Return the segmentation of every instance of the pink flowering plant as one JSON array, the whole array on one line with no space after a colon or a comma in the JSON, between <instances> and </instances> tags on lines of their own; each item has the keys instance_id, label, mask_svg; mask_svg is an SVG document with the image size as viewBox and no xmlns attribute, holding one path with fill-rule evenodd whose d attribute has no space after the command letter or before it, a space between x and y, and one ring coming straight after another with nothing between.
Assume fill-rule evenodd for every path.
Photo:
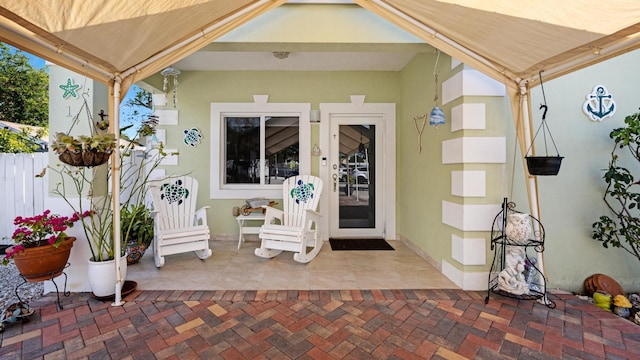
<instances>
[{"instance_id":1,"label":"pink flowering plant","mask_svg":"<svg viewBox=\"0 0 640 360\"><path fill-rule=\"evenodd\" d=\"M45 210L42 214L31 217L25 217L19 216L14 219L14 225L18 226L14 232L12 238L16 244L10 248L6 249L6 253L2 261L2 265L7 265L12 257L18 252L22 251L27 248L33 248L47 245L51 245L57 248L61 245L68 236L65 231L81 218L90 215L86 214L81 215L75 212L71 217L62 216L55 214L51 214L50 210Z\"/></svg>"}]
</instances>

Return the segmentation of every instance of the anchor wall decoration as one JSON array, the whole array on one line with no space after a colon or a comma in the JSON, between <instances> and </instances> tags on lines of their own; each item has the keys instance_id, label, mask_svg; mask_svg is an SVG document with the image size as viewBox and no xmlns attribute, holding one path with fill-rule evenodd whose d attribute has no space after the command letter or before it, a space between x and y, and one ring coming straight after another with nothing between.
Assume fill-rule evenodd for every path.
<instances>
[{"instance_id":1,"label":"anchor wall decoration","mask_svg":"<svg viewBox=\"0 0 640 360\"><path fill-rule=\"evenodd\" d=\"M593 121L602 121L606 118L614 115L616 108L616 104L613 99L613 95L609 93L604 85L596 85L591 93L586 95L586 100L583 106L583 112Z\"/></svg>"}]
</instances>

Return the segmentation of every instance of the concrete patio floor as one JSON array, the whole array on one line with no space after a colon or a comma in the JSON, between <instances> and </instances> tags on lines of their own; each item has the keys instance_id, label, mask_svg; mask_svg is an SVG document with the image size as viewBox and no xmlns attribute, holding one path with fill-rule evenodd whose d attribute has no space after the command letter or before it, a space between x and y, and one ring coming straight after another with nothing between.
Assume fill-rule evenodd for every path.
<instances>
[{"instance_id":1,"label":"concrete patio floor","mask_svg":"<svg viewBox=\"0 0 640 360\"><path fill-rule=\"evenodd\" d=\"M401 288L416 289L456 289L456 285L400 241L389 241L395 251L332 251L329 242L325 242L318 256L308 264L301 264L294 261L291 252L284 252L271 260L254 256L254 249L260 246L256 236L250 235L238 250L238 242L217 240L209 242L214 254L203 262L192 253L177 254L165 257L165 265L159 269L155 267L152 251L147 252L138 264L128 266L127 279L136 281L140 290L282 290L383 289Z\"/></svg>"}]
</instances>

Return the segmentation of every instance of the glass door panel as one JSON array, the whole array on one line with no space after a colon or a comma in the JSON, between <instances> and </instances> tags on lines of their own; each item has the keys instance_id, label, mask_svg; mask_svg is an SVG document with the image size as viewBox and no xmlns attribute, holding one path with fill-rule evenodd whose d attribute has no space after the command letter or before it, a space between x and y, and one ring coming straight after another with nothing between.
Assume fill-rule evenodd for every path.
<instances>
[{"instance_id":1,"label":"glass door panel","mask_svg":"<svg viewBox=\"0 0 640 360\"><path fill-rule=\"evenodd\" d=\"M358 228L375 228L375 125L339 125L340 146L339 157L340 190L339 197L339 228L345 229Z\"/></svg>"},{"instance_id":2,"label":"glass door panel","mask_svg":"<svg viewBox=\"0 0 640 360\"><path fill-rule=\"evenodd\" d=\"M379 181L382 159L376 150L379 146L383 138L380 124L381 118L374 116L337 116L331 118L331 178L332 182L330 195L329 224L331 237L382 237L384 230L382 204L380 200L384 198L380 196L382 187Z\"/></svg>"}]
</instances>

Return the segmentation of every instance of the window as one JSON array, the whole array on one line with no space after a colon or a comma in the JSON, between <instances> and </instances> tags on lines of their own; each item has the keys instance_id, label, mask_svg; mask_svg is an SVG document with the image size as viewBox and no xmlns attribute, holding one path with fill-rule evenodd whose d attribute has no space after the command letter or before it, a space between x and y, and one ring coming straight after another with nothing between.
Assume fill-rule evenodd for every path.
<instances>
[{"instance_id":1,"label":"window","mask_svg":"<svg viewBox=\"0 0 640 360\"><path fill-rule=\"evenodd\" d=\"M285 178L299 174L299 116L272 116L268 115L240 117L235 115L223 115L223 121L226 149L223 159L226 165L225 171L224 184L281 184Z\"/></svg>"},{"instance_id":2,"label":"window","mask_svg":"<svg viewBox=\"0 0 640 360\"><path fill-rule=\"evenodd\" d=\"M288 177L309 172L310 151L309 140L310 133L309 118L310 104L212 103L212 135L211 198L242 199L261 196L269 198L279 198L282 194L280 184Z\"/></svg>"}]
</instances>

